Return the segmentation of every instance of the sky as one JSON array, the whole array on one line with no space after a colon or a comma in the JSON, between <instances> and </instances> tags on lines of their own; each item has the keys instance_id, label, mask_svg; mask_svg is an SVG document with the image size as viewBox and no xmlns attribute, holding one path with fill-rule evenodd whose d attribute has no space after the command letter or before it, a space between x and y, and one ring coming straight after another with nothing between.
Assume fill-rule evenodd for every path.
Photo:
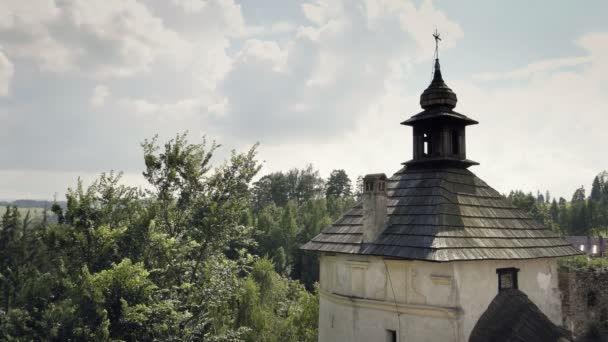
<instances>
[{"instance_id":1,"label":"sky","mask_svg":"<svg viewBox=\"0 0 608 342\"><path fill-rule=\"evenodd\" d=\"M583 184L588 190L594 176L608 167L606 148L608 121L608 5L607 1L497 1L315 0L303 1L265 0L248 1L222 0L2 0L0 8L0 199L58 199L81 177L87 185L103 171L122 171L127 184L144 186L141 142L158 135L161 142L187 130L191 141L214 140L224 145L218 152L218 163L233 149L243 152L259 141L259 159L264 162L261 174L303 167L310 163L325 177L334 169L345 169L352 178L369 173L394 173L412 156L411 129L398 123L419 112L419 96L430 82L434 47L432 33L436 27L443 37L439 51L444 80L458 95L457 111L481 122L467 128L467 156L481 164L470 169L500 192L548 190L567 199Z\"/></svg>"}]
</instances>

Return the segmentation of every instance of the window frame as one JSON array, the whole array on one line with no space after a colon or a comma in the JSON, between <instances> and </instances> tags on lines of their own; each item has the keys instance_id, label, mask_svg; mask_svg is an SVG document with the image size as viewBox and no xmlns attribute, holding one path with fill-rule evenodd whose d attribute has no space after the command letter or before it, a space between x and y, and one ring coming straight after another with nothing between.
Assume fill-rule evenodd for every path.
<instances>
[{"instance_id":1,"label":"window frame","mask_svg":"<svg viewBox=\"0 0 608 342\"><path fill-rule=\"evenodd\" d=\"M396 330L388 329L386 331L386 341L389 342L398 342L398 335Z\"/></svg>"},{"instance_id":2,"label":"window frame","mask_svg":"<svg viewBox=\"0 0 608 342\"><path fill-rule=\"evenodd\" d=\"M511 267L507 268L500 268L496 269L498 284L498 290L499 292L504 290L511 289L518 289L518 275L519 269L514 267ZM503 288L501 285L501 277L507 274L511 274L512 278L512 287L508 288Z\"/></svg>"}]
</instances>

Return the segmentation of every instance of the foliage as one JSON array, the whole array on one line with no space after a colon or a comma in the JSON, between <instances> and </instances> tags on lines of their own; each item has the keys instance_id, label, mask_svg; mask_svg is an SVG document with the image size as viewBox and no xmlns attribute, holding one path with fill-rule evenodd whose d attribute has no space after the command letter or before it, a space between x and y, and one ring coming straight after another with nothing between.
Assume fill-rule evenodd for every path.
<instances>
[{"instance_id":1,"label":"foliage","mask_svg":"<svg viewBox=\"0 0 608 342\"><path fill-rule=\"evenodd\" d=\"M147 191L122 185L120 173L106 173L86 188L80 179L74 188L68 190L66 205L53 204L52 209L56 222L44 215L37 222L14 206L6 207L0 223L0 340L15 341L37 340L52 341L173 341L194 340L217 341L311 341L316 337L316 298L297 281L286 278L293 266L298 264L296 251L301 239L317 232L328 220L316 217L327 213L314 204L322 200L322 184L313 168L288 172L289 200L278 207L273 202L255 211L251 182L260 169L256 157L256 146L244 153L232 152L227 161L215 167L210 163L219 144L189 144L187 134L180 134L159 147L156 137L144 142L145 177L151 186ZM274 260L252 255L262 250ZM333 212L339 211L342 206L336 205Z\"/></svg>"},{"instance_id":2,"label":"foliage","mask_svg":"<svg viewBox=\"0 0 608 342\"><path fill-rule=\"evenodd\" d=\"M327 180L320 178L317 172L310 165L302 170L291 170L286 173L276 172L262 177L253 187L253 199L254 203L251 215L254 219L256 229L256 239L259 243L254 252L259 255L266 256L272 259L278 272L303 282L307 289L313 290L314 282L318 280L318 259L316 255L302 252L299 247L319 233L354 205L356 199L352 196L351 181L343 170L333 170ZM296 186L292 188L309 189L298 194L288 189L289 179L293 179ZM301 181L307 185L298 185ZM323 192L322 184L326 184Z\"/></svg>"},{"instance_id":3,"label":"foliage","mask_svg":"<svg viewBox=\"0 0 608 342\"><path fill-rule=\"evenodd\" d=\"M600 257L602 258L591 258L587 256L583 255L565 258L560 259L559 264L562 267L572 269L608 269L608 258Z\"/></svg>"},{"instance_id":4,"label":"foliage","mask_svg":"<svg viewBox=\"0 0 608 342\"><path fill-rule=\"evenodd\" d=\"M333 170L328 179L326 189L326 197L347 197L352 195L352 187L350 179L344 170Z\"/></svg>"},{"instance_id":5,"label":"foliage","mask_svg":"<svg viewBox=\"0 0 608 342\"><path fill-rule=\"evenodd\" d=\"M535 197L531 192L527 194L521 191L511 191L507 198L511 200L513 204L519 207L552 229L565 235L608 235L608 181L606 172L602 172L593 179L592 189L588 198L584 187L576 189L570 202L563 198L555 199L549 202L550 196L548 190L545 196L539 193Z\"/></svg>"}]
</instances>

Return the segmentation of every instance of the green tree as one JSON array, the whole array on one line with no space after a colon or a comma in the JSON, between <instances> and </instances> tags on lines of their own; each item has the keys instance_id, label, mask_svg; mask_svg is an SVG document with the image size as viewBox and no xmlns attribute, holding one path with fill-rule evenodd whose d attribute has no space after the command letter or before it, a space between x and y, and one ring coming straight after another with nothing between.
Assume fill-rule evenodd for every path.
<instances>
[{"instance_id":1,"label":"green tree","mask_svg":"<svg viewBox=\"0 0 608 342\"><path fill-rule=\"evenodd\" d=\"M598 201L598 202L602 199L603 189L603 183L601 180L599 175L595 177L593 181L590 195L590 199L594 201Z\"/></svg>"},{"instance_id":2,"label":"green tree","mask_svg":"<svg viewBox=\"0 0 608 342\"><path fill-rule=\"evenodd\" d=\"M582 186L576 190L573 195L572 198L571 202L573 203L577 203L582 202L586 200L585 190L583 186Z\"/></svg>"},{"instance_id":3,"label":"green tree","mask_svg":"<svg viewBox=\"0 0 608 342\"><path fill-rule=\"evenodd\" d=\"M325 194L327 198L332 197L350 197L352 194L352 189L351 180L343 169L338 170L333 170L330 175L326 183L326 187Z\"/></svg>"}]
</instances>

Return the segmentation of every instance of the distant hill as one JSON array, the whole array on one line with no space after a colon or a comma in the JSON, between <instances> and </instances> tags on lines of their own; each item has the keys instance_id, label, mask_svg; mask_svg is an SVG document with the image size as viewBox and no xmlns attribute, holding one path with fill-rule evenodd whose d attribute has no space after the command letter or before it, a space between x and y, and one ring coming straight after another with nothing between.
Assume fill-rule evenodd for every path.
<instances>
[{"instance_id":1,"label":"distant hill","mask_svg":"<svg viewBox=\"0 0 608 342\"><path fill-rule=\"evenodd\" d=\"M6 208L13 205L17 206L22 218L26 218L25 217L29 211L31 221L30 224L33 224L40 221L42 218L45 210L47 210L47 216L49 221L56 221L56 216L50 210L54 202L47 200L36 200L20 199L22 200L8 201L0 201L0 218L6 212ZM61 207L65 209L67 205L67 201L60 201L56 203L58 203Z\"/></svg>"},{"instance_id":2,"label":"distant hill","mask_svg":"<svg viewBox=\"0 0 608 342\"><path fill-rule=\"evenodd\" d=\"M39 200L19 199L21 200L9 201L0 201L0 206L7 207L5 206L10 206L14 205L21 209L38 209L46 208L50 210L51 207L54 202L49 200ZM63 208L65 208L67 204L66 201L58 201L57 203Z\"/></svg>"}]
</instances>

